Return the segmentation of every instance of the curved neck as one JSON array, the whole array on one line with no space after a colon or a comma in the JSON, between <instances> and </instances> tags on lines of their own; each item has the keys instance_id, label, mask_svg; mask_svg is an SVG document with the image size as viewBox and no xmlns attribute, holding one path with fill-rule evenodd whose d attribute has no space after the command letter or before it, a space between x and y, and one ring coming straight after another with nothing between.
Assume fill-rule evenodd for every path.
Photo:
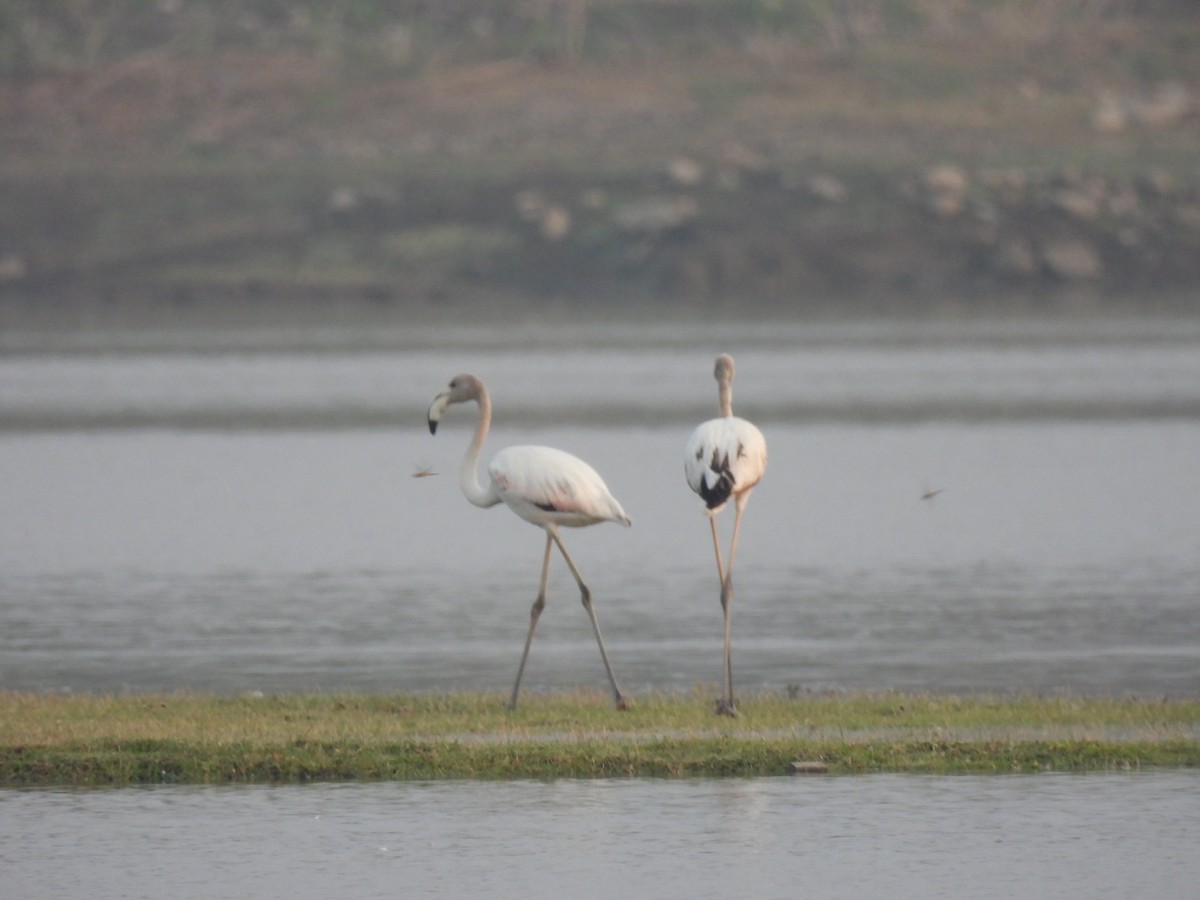
<instances>
[{"instance_id":1,"label":"curved neck","mask_svg":"<svg viewBox=\"0 0 1200 900\"><path fill-rule=\"evenodd\" d=\"M730 380L722 380L719 384L719 408L721 417L730 417L733 415L732 410L732 386Z\"/></svg>"},{"instance_id":2,"label":"curved neck","mask_svg":"<svg viewBox=\"0 0 1200 900\"><path fill-rule=\"evenodd\" d=\"M479 408L479 416L472 440L463 459L460 470L460 482L461 488L468 501L477 506L488 507L495 505L500 499L493 490L490 483L486 486L480 485L477 476L478 461L484 441L489 431L492 412L490 398L486 389L480 384L477 400Z\"/></svg>"}]
</instances>

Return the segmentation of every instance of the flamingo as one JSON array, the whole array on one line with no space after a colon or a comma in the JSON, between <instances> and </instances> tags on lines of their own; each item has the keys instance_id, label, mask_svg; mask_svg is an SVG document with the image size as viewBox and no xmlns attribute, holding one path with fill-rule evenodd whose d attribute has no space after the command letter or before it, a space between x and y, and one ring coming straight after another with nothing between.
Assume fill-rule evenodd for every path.
<instances>
[{"instance_id":1,"label":"flamingo","mask_svg":"<svg viewBox=\"0 0 1200 900\"><path fill-rule=\"evenodd\" d=\"M731 611L733 596L732 572L744 508L752 490L759 482L766 468L767 450L764 436L754 424L732 415L732 383L734 375L734 360L729 354L721 354L715 361L714 376L719 386L718 392L720 417L709 420L699 425L688 440L685 450L685 474L689 485L704 501L711 528L720 588L720 600L724 615L724 692L717 704L717 713L732 716L737 714L733 694L731 654ZM735 516L727 566L723 566L716 517L732 497L735 504Z\"/></svg>"},{"instance_id":2,"label":"flamingo","mask_svg":"<svg viewBox=\"0 0 1200 900\"><path fill-rule=\"evenodd\" d=\"M559 549L577 583L597 641L618 710L628 709L629 701L621 692L609 660L591 600L591 592L559 535L559 526L579 527L610 521L630 527L631 521L597 472L580 458L552 447L524 445L507 447L496 454L488 466L488 485L480 485L477 476L478 459L491 422L491 402L485 384L473 374L459 374L432 400L427 417L431 434L435 434L439 421L449 405L476 400L479 413L474 435L460 466L461 489L469 502L484 509L503 502L519 517L544 529L547 535L538 594L532 606L529 628L508 707L515 710L520 686L537 622L543 610L553 545Z\"/></svg>"}]
</instances>

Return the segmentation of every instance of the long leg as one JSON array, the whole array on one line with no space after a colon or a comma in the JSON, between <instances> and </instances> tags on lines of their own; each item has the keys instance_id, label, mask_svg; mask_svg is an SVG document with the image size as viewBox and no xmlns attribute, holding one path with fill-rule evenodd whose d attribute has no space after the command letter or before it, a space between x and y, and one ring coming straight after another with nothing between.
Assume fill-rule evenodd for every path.
<instances>
[{"instance_id":1,"label":"long leg","mask_svg":"<svg viewBox=\"0 0 1200 900\"><path fill-rule=\"evenodd\" d=\"M613 692L616 708L620 710L628 709L629 701L621 692L606 651L597 619L592 606L590 590L584 581L577 567L558 534L556 529L547 528L548 533L558 547L569 567L580 589L582 603L589 616L602 658Z\"/></svg>"},{"instance_id":2,"label":"long leg","mask_svg":"<svg viewBox=\"0 0 1200 900\"><path fill-rule=\"evenodd\" d=\"M719 701L717 711L724 715L737 715L734 698L731 654L733 585L732 573L744 507L748 493L737 494L735 505L735 519L731 541L728 564L723 579L721 591L721 601L724 617L724 658L725 690L723 698Z\"/></svg>"},{"instance_id":3,"label":"long leg","mask_svg":"<svg viewBox=\"0 0 1200 900\"><path fill-rule=\"evenodd\" d=\"M725 578L716 520L716 516L710 513L709 518L711 528L719 582L722 589L724 588Z\"/></svg>"},{"instance_id":4,"label":"long leg","mask_svg":"<svg viewBox=\"0 0 1200 900\"><path fill-rule=\"evenodd\" d=\"M516 708L519 689L536 626L541 613L545 605L545 596L548 579L549 564L552 550L551 537L548 533L546 543L541 577L538 595L531 608L530 623L520 664L508 706L510 710Z\"/></svg>"}]
</instances>

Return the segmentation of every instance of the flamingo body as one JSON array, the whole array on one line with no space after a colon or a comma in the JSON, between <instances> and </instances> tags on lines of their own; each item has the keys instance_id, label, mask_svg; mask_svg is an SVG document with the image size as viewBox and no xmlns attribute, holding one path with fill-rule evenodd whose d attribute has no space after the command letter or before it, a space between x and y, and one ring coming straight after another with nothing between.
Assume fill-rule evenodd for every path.
<instances>
[{"instance_id":1,"label":"flamingo body","mask_svg":"<svg viewBox=\"0 0 1200 900\"><path fill-rule=\"evenodd\" d=\"M570 527L581 527L610 520L628 526L631 521L597 472L580 458L553 447L527 445L505 447L494 456L488 467L490 483L498 498L523 519L539 526L549 523Z\"/></svg>"},{"instance_id":2,"label":"flamingo body","mask_svg":"<svg viewBox=\"0 0 1200 900\"><path fill-rule=\"evenodd\" d=\"M757 485L765 471L767 455L765 438L757 427L744 419L732 416L710 419L696 428L685 447L685 475L690 488L699 495L711 515L719 514L731 496L747 492Z\"/></svg>"}]
</instances>

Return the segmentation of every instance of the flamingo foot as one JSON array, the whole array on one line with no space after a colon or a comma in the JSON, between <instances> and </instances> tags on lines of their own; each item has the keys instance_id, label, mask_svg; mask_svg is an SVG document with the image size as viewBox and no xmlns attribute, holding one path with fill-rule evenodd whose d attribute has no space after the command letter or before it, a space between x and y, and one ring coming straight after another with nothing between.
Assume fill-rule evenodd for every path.
<instances>
[{"instance_id":1,"label":"flamingo foot","mask_svg":"<svg viewBox=\"0 0 1200 900\"><path fill-rule=\"evenodd\" d=\"M735 717L740 715L731 698L722 697L716 702L715 713L722 716Z\"/></svg>"},{"instance_id":2,"label":"flamingo foot","mask_svg":"<svg viewBox=\"0 0 1200 900\"><path fill-rule=\"evenodd\" d=\"M632 700L623 695L617 694L615 701L615 709L619 711L626 711L632 708Z\"/></svg>"}]
</instances>

